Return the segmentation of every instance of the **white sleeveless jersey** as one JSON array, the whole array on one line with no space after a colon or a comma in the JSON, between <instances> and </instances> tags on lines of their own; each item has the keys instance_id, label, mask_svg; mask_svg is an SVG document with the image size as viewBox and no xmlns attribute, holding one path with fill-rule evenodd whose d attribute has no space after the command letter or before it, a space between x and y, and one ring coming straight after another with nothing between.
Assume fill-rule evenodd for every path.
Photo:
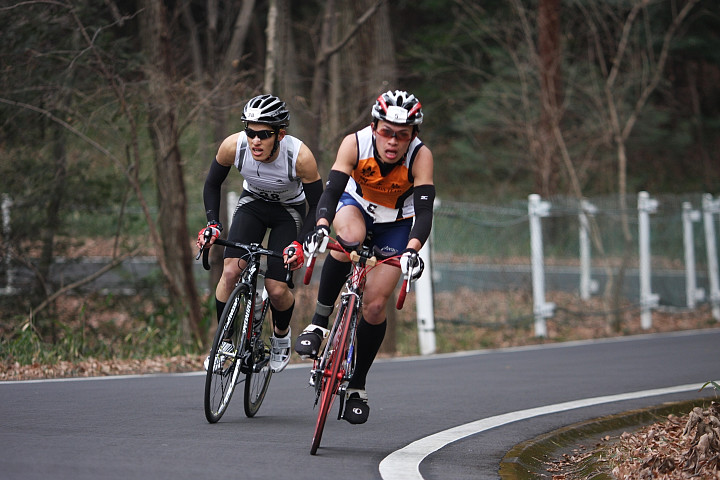
<instances>
[{"instance_id":1,"label":"white sleeveless jersey","mask_svg":"<svg viewBox=\"0 0 720 480\"><path fill-rule=\"evenodd\" d=\"M267 201L288 204L297 204L305 202L305 195L301 181L296 172L296 164L302 142L297 138L287 135L279 142L278 154L275 160L269 163L259 162L253 159L245 132L239 132L234 163L244 178L243 189Z\"/></svg>"},{"instance_id":2,"label":"white sleeveless jersey","mask_svg":"<svg viewBox=\"0 0 720 480\"><path fill-rule=\"evenodd\" d=\"M413 199L414 181L411 171L414 161L423 143L418 137L414 138L409 144L407 154L395 168L383 175L375 158L375 147L371 127L369 126L355 133L358 150L357 162L351 174L345 189L377 223L387 223L415 216Z\"/></svg>"}]
</instances>

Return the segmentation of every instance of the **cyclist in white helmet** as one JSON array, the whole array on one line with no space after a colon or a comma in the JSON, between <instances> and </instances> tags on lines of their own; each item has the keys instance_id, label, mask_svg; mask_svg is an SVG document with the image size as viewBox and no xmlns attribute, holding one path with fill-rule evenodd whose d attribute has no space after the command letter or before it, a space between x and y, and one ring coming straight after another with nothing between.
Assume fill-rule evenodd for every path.
<instances>
[{"instance_id":1,"label":"cyclist in white helmet","mask_svg":"<svg viewBox=\"0 0 720 480\"><path fill-rule=\"evenodd\" d=\"M305 241L306 250L315 251L319 233L328 234L331 223L338 238L345 244L359 244L371 233L371 244L389 256L402 253L401 264L405 274L409 265L415 267L421 264L418 252L428 238L432 223L435 188L433 184L433 155L418 137L418 129L423 119L421 104L415 96L405 91L395 90L380 95L372 108L372 121L369 126L344 138L340 146L318 206L315 231ZM353 424L366 423L369 413L365 387L367 374L382 343L386 329L386 305L397 283L401 272L395 267L380 264L369 273L365 289L361 319L357 329L357 367L348 386L343 418ZM347 257L332 251L325 259L321 277L315 314L310 325L304 330L295 343L295 351L304 358L317 356L322 339L326 335L330 315L350 269Z\"/></svg>"},{"instance_id":2,"label":"cyclist in white helmet","mask_svg":"<svg viewBox=\"0 0 720 480\"><path fill-rule=\"evenodd\" d=\"M244 178L243 191L235 208L228 235L229 240L248 244L262 242L268 229L270 233L267 248L278 251L293 245L303 254L300 243L314 227L315 213L323 188L314 155L301 140L286 134L290 116L285 104L278 97L266 94L254 97L245 105L241 119L245 125L244 130L228 136L221 144L211 165L204 185L203 196L208 223L199 233L197 243L199 247L205 243L204 236L205 229L211 229L213 243L223 229L220 223L220 208L221 186L234 164ZM270 365L274 372L283 371L290 359L291 337L289 327L294 305L294 296L285 280L286 270L282 259L268 257L265 284L269 297L274 327ZM215 292L217 317L219 321L227 300L246 264L240 257L246 252L233 248L225 248L222 275ZM301 258L293 267L298 268L303 264Z\"/></svg>"}]
</instances>

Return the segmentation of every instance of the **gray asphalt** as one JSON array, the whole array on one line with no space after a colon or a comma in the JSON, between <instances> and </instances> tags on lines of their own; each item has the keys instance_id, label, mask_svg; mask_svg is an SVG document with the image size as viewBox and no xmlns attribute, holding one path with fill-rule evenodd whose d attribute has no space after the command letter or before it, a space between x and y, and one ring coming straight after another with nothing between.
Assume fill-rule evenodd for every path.
<instances>
[{"instance_id":1,"label":"gray asphalt","mask_svg":"<svg viewBox=\"0 0 720 480\"><path fill-rule=\"evenodd\" d=\"M718 376L718 351L720 328L695 332L627 337L620 339L479 352L460 355L377 361L368 379L371 413L368 424L356 426L329 418L318 455L310 457L309 452L316 411L312 409L312 391L307 387L308 365L301 365L274 376L265 402L255 419L244 417L241 395L236 396L219 424L209 425L204 418L202 402L204 377L199 374L122 377L69 381L0 383L0 479L123 479L134 478L181 479L223 477L249 479L286 478L295 480L329 478L380 479L378 465L386 456L416 440L456 426L510 412L586 398L696 383L700 385ZM518 443L568 424L614 413L713 394L710 390L602 404L511 423L452 443L426 458L419 469L425 479L498 478L498 466L504 454Z\"/></svg>"}]
</instances>

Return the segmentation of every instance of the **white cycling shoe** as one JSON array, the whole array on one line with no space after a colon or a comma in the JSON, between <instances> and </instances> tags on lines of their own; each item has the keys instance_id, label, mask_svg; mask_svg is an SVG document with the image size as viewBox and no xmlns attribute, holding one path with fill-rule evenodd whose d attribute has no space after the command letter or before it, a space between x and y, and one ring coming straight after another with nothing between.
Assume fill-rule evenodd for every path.
<instances>
[{"instance_id":1,"label":"white cycling shoe","mask_svg":"<svg viewBox=\"0 0 720 480\"><path fill-rule=\"evenodd\" d=\"M285 337L278 338L273 334L270 339L271 345L270 362L270 367L273 373L278 373L284 370L289 363L291 355L290 349L291 345L291 330L290 329Z\"/></svg>"}]
</instances>

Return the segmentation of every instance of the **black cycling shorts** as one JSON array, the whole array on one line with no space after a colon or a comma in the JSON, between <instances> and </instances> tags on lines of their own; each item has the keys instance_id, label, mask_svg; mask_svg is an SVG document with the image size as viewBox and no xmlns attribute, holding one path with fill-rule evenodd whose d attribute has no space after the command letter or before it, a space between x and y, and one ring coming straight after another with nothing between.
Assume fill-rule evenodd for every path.
<instances>
[{"instance_id":1,"label":"black cycling shorts","mask_svg":"<svg viewBox=\"0 0 720 480\"><path fill-rule=\"evenodd\" d=\"M228 236L229 240L247 244L254 243L263 244L268 249L280 252L297 238L306 214L306 203L291 205L286 205L261 199L247 192L243 192L236 206ZM286 270L282 258L267 257L266 277L283 282L286 278ZM234 248L226 247L224 253L224 258L238 258L246 255L247 251ZM266 244L264 238L270 229Z\"/></svg>"}]
</instances>

